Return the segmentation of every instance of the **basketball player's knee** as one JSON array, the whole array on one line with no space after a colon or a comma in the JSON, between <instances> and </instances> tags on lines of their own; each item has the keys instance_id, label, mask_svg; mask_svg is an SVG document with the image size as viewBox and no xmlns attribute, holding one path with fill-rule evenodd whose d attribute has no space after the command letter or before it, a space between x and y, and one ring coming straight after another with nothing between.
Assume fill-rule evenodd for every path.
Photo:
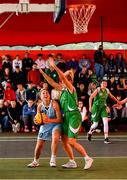
<instances>
[{"instance_id":1,"label":"basketball player's knee","mask_svg":"<svg viewBox=\"0 0 127 180\"><path fill-rule=\"evenodd\" d=\"M59 140L59 135L58 137L56 136L52 138L52 142L55 144L58 144Z\"/></svg>"},{"instance_id":2,"label":"basketball player's knee","mask_svg":"<svg viewBox=\"0 0 127 180\"><path fill-rule=\"evenodd\" d=\"M72 138L68 140L68 143L72 146L76 145L75 144L75 139L72 139Z\"/></svg>"},{"instance_id":3,"label":"basketball player's knee","mask_svg":"<svg viewBox=\"0 0 127 180\"><path fill-rule=\"evenodd\" d=\"M96 129L98 125L98 122L94 122L91 127L91 129Z\"/></svg>"}]
</instances>

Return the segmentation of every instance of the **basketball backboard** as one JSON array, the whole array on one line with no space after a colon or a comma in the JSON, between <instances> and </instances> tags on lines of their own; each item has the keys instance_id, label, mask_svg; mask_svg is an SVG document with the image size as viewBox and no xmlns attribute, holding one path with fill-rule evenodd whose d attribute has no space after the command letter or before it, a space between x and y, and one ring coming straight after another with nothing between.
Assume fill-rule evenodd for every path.
<instances>
[{"instance_id":1,"label":"basketball backboard","mask_svg":"<svg viewBox=\"0 0 127 180\"><path fill-rule=\"evenodd\" d=\"M60 21L65 12L66 8L66 0L55 0L55 7L54 18L54 22L57 23Z\"/></svg>"}]
</instances>

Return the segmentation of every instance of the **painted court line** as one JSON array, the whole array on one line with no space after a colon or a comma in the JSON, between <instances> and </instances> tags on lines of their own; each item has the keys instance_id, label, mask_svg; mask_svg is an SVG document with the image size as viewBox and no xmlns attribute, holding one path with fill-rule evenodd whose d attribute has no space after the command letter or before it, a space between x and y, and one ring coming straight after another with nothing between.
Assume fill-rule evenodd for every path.
<instances>
[{"instance_id":1,"label":"painted court line","mask_svg":"<svg viewBox=\"0 0 127 180\"><path fill-rule=\"evenodd\" d=\"M36 140L37 136L37 135L33 136L1 136L0 139L31 139L35 138ZM110 138L115 138L113 137L118 138L127 138L127 135L109 135ZM104 138L104 136L102 135L93 135L94 138ZM87 135L82 135L77 137L79 138L77 139L81 139L84 138L82 139L86 138Z\"/></svg>"},{"instance_id":2,"label":"painted court line","mask_svg":"<svg viewBox=\"0 0 127 180\"><path fill-rule=\"evenodd\" d=\"M110 156L105 157L101 156L103 157L98 156L100 157L96 156L94 156L91 158L98 159L124 159L122 158L126 159L127 157L127 156L122 156L108 157ZM32 157L25 157L27 158L24 157L22 158L0 158L0 160L26 160L29 159L27 160L31 159L30 160L34 158ZM43 160L44 159L45 160L49 160L51 158L49 157L42 157L39 159ZM57 159L66 159L69 157L59 157L61 156L57 157ZM83 159L83 157L74 157L77 159Z\"/></svg>"},{"instance_id":3,"label":"painted court line","mask_svg":"<svg viewBox=\"0 0 127 180\"><path fill-rule=\"evenodd\" d=\"M15 139L0 139L0 142L36 142L37 139L19 139L15 138L17 139L13 138ZM127 142L127 139L119 139L115 138L117 139L114 138L110 140L112 141L123 142ZM92 141L102 141L105 139L101 138L97 138L99 139L95 138L95 140L93 137ZM78 139L78 141L89 141L85 138L83 139ZM90 143L91 143L91 142L90 141Z\"/></svg>"}]
</instances>

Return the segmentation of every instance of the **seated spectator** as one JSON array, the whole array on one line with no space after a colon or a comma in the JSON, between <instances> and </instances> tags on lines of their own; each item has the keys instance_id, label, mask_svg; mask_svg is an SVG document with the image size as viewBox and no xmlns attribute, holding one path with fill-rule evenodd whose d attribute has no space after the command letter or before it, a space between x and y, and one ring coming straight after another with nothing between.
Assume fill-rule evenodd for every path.
<instances>
[{"instance_id":1,"label":"seated spectator","mask_svg":"<svg viewBox=\"0 0 127 180\"><path fill-rule=\"evenodd\" d=\"M10 72L12 72L12 65L11 56L9 55L6 55L2 56L2 66L3 72L5 68L9 68Z\"/></svg>"},{"instance_id":2,"label":"seated spectator","mask_svg":"<svg viewBox=\"0 0 127 180\"><path fill-rule=\"evenodd\" d=\"M22 60L21 60L19 55L16 55L14 61L13 59L12 64L13 71L14 73L17 66L21 69L22 69Z\"/></svg>"},{"instance_id":3,"label":"seated spectator","mask_svg":"<svg viewBox=\"0 0 127 180\"><path fill-rule=\"evenodd\" d=\"M111 109L111 113L112 121L110 122L111 126L111 130L116 131L118 131L122 116L123 106L119 104L114 104ZM117 94L116 97L120 102L121 100L121 94Z\"/></svg>"},{"instance_id":4,"label":"seated spectator","mask_svg":"<svg viewBox=\"0 0 127 180\"><path fill-rule=\"evenodd\" d=\"M127 72L127 69L125 61L123 56L122 53L118 53L116 56L116 62L117 72L120 73Z\"/></svg>"},{"instance_id":5,"label":"seated spectator","mask_svg":"<svg viewBox=\"0 0 127 180\"><path fill-rule=\"evenodd\" d=\"M17 104L19 108L19 114L22 115L22 110L23 106L26 102L26 90L23 86L22 84L17 84L16 97Z\"/></svg>"},{"instance_id":6,"label":"seated spectator","mask_svg":"<svg viewBox=\"0 0 127 180\"><path fill-rule=\"evenodd\" d=\"M67 70L67 66L64 58L63 57L62 53L58 53L56 56L55 61L56 65L64 72Z\"/></svg>"},{"instance_id":7,"label":"seated spectator","mask_svg":"<svg viewBox=\"0 0 127 180\"><path fill-rule=\"evenodd\" d=\"M109 76L109 79L107 83L107 87L113 95L116 95L117 93L117 84L115 78L115 77L116 76L113 75Z\"/></svg>"},{"instance_id":8,"label":"seated spectator","mask_svg":"<svg viewBox=\"0 0 127 180\"><path fill-rule=\"evenodd\" d=\"M0 84L0 100L3 99L4 99L4 89L1 83Z\"/></svg>"},{"instance_id":9,"label":"seated spectator","mask_svg":"<svg viewBox=\"0 0 127 180\"><path fill-rule=\"evenodd\" d=\"M16 91L17 88L17 84L20 84L18 83L25 85L26 81L24 72L22 71L21 70L19 66L16 66L15 68L15 72L13 72L13 79L12 77L13 82L13 86Z\"/></svg>"},{"instance_id":10,"label":"seated spectator","mask_svg":"<svg viewBox=\"0 0 127 180\"><path fill-rule=\"evenodd\" d=\"M36 101L37 97L37 93L38 93L36 88L34 87L32 82L30 82L32 81L28 82L28 86L26 90L26 101L29 101L27 100L32 99L34 101Z\"/></svg>"},{"instance_id":11,"label":"seated spectator","mask_svg":"<svg viewBox=\"0 0 127 180\"><path fill-rule=\"evenodd\" d=\"M32 132L36 132L36 127L34 123L34 118L36 114L36 105L35 107L33 99L29 99L27 105L26 103L23 107L22 115L24 116L22 116L24 124L24 132L30 132L32 129Z\"/></svg>"},{"instance_id":12,"label":"seated spectator","mask_svg":"<svg viewBox=\"0 0 127 180\"><path fill-rule=\"evenodd\" d=\"M54 81L58 83L59 82L59 78L57 73L55 69L54 71L54 68L49 65L49 69L48 69L45 71L47 75L51 77ZM48 88L50 92L52 89L52 85L51 87L48 83ZM45 80L44 80L44 81L48 82Z\"/></svg>"},{"instance_id":13,"label":"seated spectator","mask_svg":"<svg viewBox=\"0 0 127 180\"><path fill-rule=\"evenodd\" d=\"M21 125L20 116L19 109L16 103L16 101L11 101L10 106L7 110L8 110L8 114L9 120L12 126L12 131L16 133L20 131L20 123Z\"/></svg>"},{"instance_id":14,"label":"seated spectator","mask_svg":"<svg viewBox=\"0 0 127 180\"><path fill-rule=\"evenodd\" d=\"M39 53L37 56L37 60L35 62L37 65L37 69L41 69L45 70L46 66L46 62L43 58L43 54Z\"/></svg>"},{"instance_id":15,"label":"seated spectator","mask_svg":"<svg viewBox=\"0 0 127 180\"><path fill-rule=\"evenodd\" d=\"M87 93L87 89L83 83L81 83L80 82L79 87L77 90L77 95L79 100L79 97L83 102L83 106L84 104L87 108L88 106L89 99L88 101L89 97Z\"/></svg>"},{"instance_id":16,"label":"seated spectator","mask_svg":"<svg viewBox=\"0 0 127 180\"><path fill-rule=\"evenodd\" d=\"M36 87L39 83L40 85L41 79L41 75L38 69L37 68L37 64L35 63L33 63L32 68L33 69L29 71L27 77L27 81L29 82L30 81L34 84L32 85Z\"/></svg>"},{"instance_id":17,"label":"seated spectator","mask_svg":"<svg viewBox=\"0 0 127 180\"><path fill-rule=\"evenodd\" d=\"M88 70L91 66L91 63L89 59L87 58L86 54L83 54L82 58L79 60L79 68L81 69L85 66Z\"/></svg>"},{"instance_id":18,"label":"seated spectator","mask_svg":"<svg viewBox=\"0 0 127 180\"><path fill-rule=\"evenodd\" d=\"M0 81L1 83L2 73L2 60L0 56Z\"/></svg>"},{"instance_id":19,"label":"seated spectator","mask_svg":"<svg viewBox=\"0 0 127 180\"><path fill-rule=\"evenodd\" d=\"M97 82L97 77L93 70L92 69L88 69L87 72L87 76L89 84L91 82Z\"/></svg>"},{"instance_id":20,"label":"seated spectator","mask_svg":"<svg viewBox=\"0 0 127 180\"><path fill-rule=\"evenodd\" d=\"M2 130L2 132L4 132L9 131L10 127L10 125L8 116L7 109L4 105L4 100L0 100L0 122Z\"/></svg>"},{"instance_id":21,"label":"seated spectator","mask_svg":"<svg viewBox=\"0 0 127 180\"><path fill-rule=\"evenodd\" d=\"M97 82L92 82L90 83L89 84L87 94L90 96L95 90L97 87Z\"/></svg>"},{"instance_id":22,"label":"seated spectator","mask_svg":"<svg viewBox=\"0 0 127 180\"><path fill-rule=\"evenodd\" d=\"M117 86L117 90L119 94L120 93L122 97L123 100L126 96L127 90L127 86L126 82L125 77L121 75L119 78Z\"/></svg>"},{"instance_id":23,"label":"seated spectator","mask_svg":"<svg viewBox=\"0 0 127 180\"><path fill-rule=\"evenodd\" d=\"M6 86L6 88L4 92L4 99L5 103L3 103L7 106L9 106L11 102L11 101L15 101L16 99L16 94L14 90L13 91L12 87L10 83L7 83Z\"/></svg>"},{"instance_id":24,"label":"seated spectator","mask_svg":"<svg viewBox=\"0 0 127 180\"><path fill-rule=\"evenodd\" d=\"M67 69L70 70L71 68L74 69L79 70L79 64L76 58L77 57L72 57L71 60L67 61L66 66L67 64Z\"/></svg>"},{"instance_id":25,"label":"seated spectator","mask_svg":"<svg viewBox=\"0 0 127 180\"><path fill-rule=\"evenodd\" d=\"M5 86L7 82L12 82L12 74L9 68L6 67L3 72L2 75L1 79L1 83Z\"/></svg>"},{"instance_id":26,"label":"seated spectator","mask_svg":"<svg viewBox=\"0 0 127 180\"><path fill-rule=\"evenodd\" d=\"M107 58L105 62L105 73L109 75L108 76L111 74L114 74L115 76L116 68L116 62L113 54L110 54Z\"/></svg>"},{"instance_id":27,"label":"seated spectator","mask_svg":"<svg viewBox=\"0 0 127 180\"><path fill-rule=\"evenodd\" d=\"M83 104L83 100L79 100L78 103L78 108L81 114L82 118L82 123L81 127L80 132L84 132L84 129L87 133L89 131L90 127L89 121L88 118L88 113L87 115L88 111L87 109Z\"/></svg>"},{"instance_id":28,"label":"seated spectator","mask_svg":"<svg viewBox=\"0 0 127 180\"><path fill-rule=\"evenodd\" d=\"M88 87L88 82L89 84L87 76L87 68L85 67L83 67L78 76L78 81L80 85L82 83L86 86L84 87Z\"/></svg>"}]
</instances>

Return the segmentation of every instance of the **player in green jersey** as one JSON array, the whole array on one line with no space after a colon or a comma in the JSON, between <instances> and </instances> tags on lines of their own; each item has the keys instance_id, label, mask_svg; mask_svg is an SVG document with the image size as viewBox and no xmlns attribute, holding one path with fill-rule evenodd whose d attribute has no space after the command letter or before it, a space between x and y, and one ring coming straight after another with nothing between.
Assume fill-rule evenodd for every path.
<instances>
[{"instance_id":1,"label":"player in green jersey","mask_svg":"<svg viewBox=\"0 0 127 180\"><path fill-rule=\"evenodd\" d=\"M91 112L91 120L93 123L90 128L90 131L88 133L88 140L91 141L91 137L93 132L94 132L98 125L99 120L102 118L103 122L104 130L104 139L105 137L104 143L108 144L111 143L108 138L108 130L109 132L108 124L108 120L107 103L107 98L109 97L118 103L120 103L120 101L118 101L118 99L113 96L110 91L105 87L107 87L107 83L104 79L101 83L100 87L97 88L91 95L89 99L89 112Z\"/></svg>"},{"instance_id":2,"label":"player in green jersey","mask_svg":"<svg viewBox=\"0 0 127 180\"><path fill-rule=\"evenodd\" d=\"M50 64L57 72L61 81L61 83L57 83L51 78L41 70L40 71L41 73L48 82L51 85L56 89L62 91L62 93L60 97L60 102L61 108L63 112L64 116L64 118L62 126L62 140L63 146L70 159L66 164L62 165L62 167L69 168L76 168L77 166L76 162L74 161L74 157L72 149L72 147L83 156L85 161L85 165L84 169L89 169L91 166L93 162L93 159L88 156L85 149L84 149L82 145L79 144L76 140L81 124L81 115L78 109L77 104L77 98L76 91L73 85L72 86L74 76L73 72L71 70L64 73L55 65L54 60L53 58L50 58Z\"/></svg>"}]
</instances>

